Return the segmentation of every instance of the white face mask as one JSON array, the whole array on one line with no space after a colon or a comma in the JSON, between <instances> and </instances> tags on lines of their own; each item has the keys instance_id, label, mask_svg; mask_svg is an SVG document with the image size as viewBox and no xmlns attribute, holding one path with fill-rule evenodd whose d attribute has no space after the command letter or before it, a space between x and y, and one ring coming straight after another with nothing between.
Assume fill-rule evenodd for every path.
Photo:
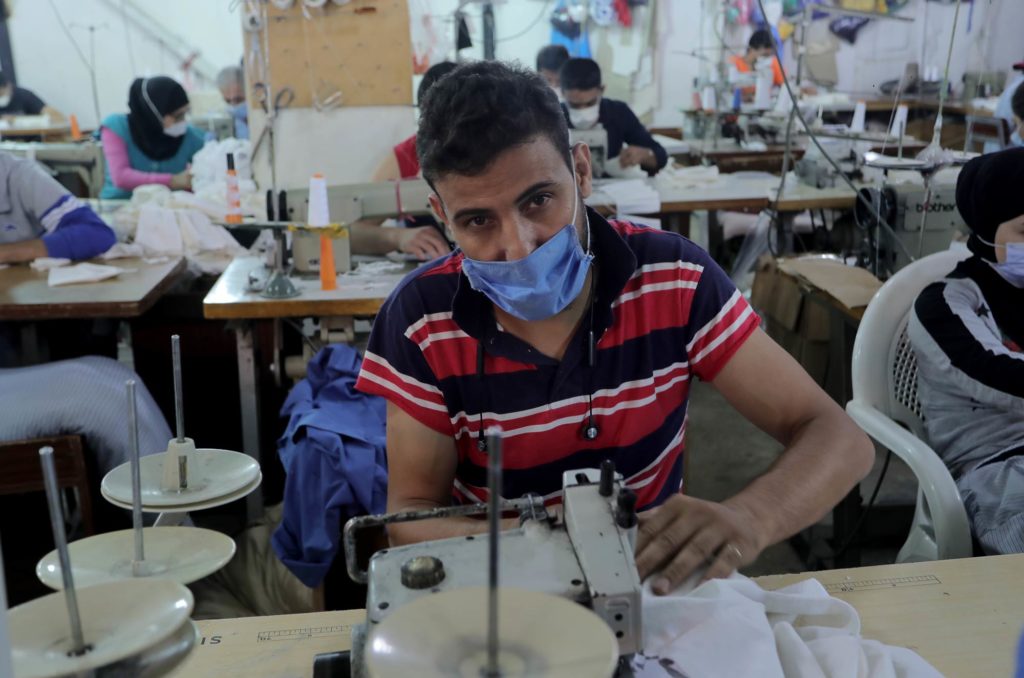
<instances>
[{"instance_id":1,"label":"white face mask","mask_svg":"<svg viewBox=\"0 0 1024 678\"><path fill-rule=\"evenodd\" d=\"M181 137L187 132L187 121L181 121L163 129L164 134L171 137Z\"/></svg>"},{"instance_id":2,"label":"white face mask","mask_svg":"<svg viewBox=\"0 0 1024 678\"><path fill-rule=\"evenodd\" d=\"M569 118L574 128L581 129L589 129L593 127L598 123L599 117L599 108L600 100L591 107L574 109L569 107Z\"/></svg>"},{"instance_id":3,"label":"white face mask","mask_svg":"<svg viewBox=\"0 0 1024 678\"><path fill-rule=\"evenodd\" d=\"M557 99L558 99L559 103L564 103L564 98L560 87L552 86L548 85L556 95Z\"/></svg>"},{"instance_id":4,"label":"white face mask","mask_svg":"<svg viewBox=\"0 0 1024 678\"><path fill-rule=\"evenodd\" d=\"M9 94L0 96L0 108L7 107L11 102L12 96Z\"/></svg>"}]
</instances>

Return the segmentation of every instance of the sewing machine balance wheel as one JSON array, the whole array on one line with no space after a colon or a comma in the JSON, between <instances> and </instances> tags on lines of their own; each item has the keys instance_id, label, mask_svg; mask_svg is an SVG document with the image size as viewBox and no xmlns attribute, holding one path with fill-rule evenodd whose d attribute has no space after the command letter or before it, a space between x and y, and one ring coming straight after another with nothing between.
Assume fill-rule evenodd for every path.
<instances>
[{"instance_id":1,"label":"sewing machine balance wheel","mask_svg":"<svg viewBox=\"0 0 1024 678\"><path fill-rule=\"evenodd\" d=\"M371 678L393 678L411 676L455 676L477 678L485 673L487 665L487 610L488 588L470 587L452 590L419 599L397 610L371 629L366 643L365 662ZM618 659L618 642L607 624L587 608L564 598L527 590L501 588L498 624L501 638L499 665L502 678L549 676L591 678L613 675Z\"/></svg>"},{"instance_id":2,"label":"sewing machine balance wheel","mask_svg":"<svg viewBox=\"0 0 1024 678\"><path fill-rule=\"evenodd\" d=\"M216 531L192 527L148 527L143 529L145 549L145 561L134 563L134 529L122 530L81 539L68 545L76 585L87 587L109 582L136 578L155 577L172 580L181 584L189 584L217 571L230 561L236 550L235 542L229 537ZM63 590L63 580L58 551L54 549L40 560L36 568L37 577L45 585L56 590Z\"/></svg>"},{"instance_id":3,"label":"sewing machine balance wheel","mask_svg":"<svg viewBox=\"0 0 1024 678\"><path fill-rule=\"evenodd\" d=\"M167 674L186 657L196 642L199 630L189 618L193 607L193 598L187 587L169 580L153 579L114 582L81 589L76 593L82 621L82 634L86 644L84 653L74 654L63 592L54 593L10 609L8 618L15 675L21 678L47 678L72 675L109 675L154 676Z\"/></svg>"},{"instance_id":4,"label":"sewing machine balance wheel","mask_svg":"<svg viewBox=\"0 0 1024 678\"><path fill-rule=\"evenodd\" d=\"M140 459L141 489L143 510L149 512L173 512L188 506L194 511L198 505L219 505L224 502L220 500L230 496L234 499L237 492L251 487L250 492L257 486L260 475L260 465L251 457L242 453L225 450L203 448L194 450L188 457L187 486L168 490L163 481L168 452L146 456ZM132 489L130 463L125 463L110 471L102 480L101 489L102 495L114 504L130 508L132 501Z\"/></svg>"}]
</instances>

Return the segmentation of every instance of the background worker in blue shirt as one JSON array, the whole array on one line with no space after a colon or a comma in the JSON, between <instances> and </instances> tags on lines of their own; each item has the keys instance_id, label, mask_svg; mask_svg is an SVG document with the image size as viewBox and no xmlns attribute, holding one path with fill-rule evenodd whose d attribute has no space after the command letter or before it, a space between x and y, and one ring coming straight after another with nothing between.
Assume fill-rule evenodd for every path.
<instances>
[{"instance_id":1,"label":"background worker in blue shirt","mask_svg":"<svg viewBox=\"0 0 1024 678\"><path fill-rule=\"evenodd\" d=\"M33 161L0 152L0 264L23 262L46 256L76 260L94 257L108 250L117 241L114 232L89 206L75 197Z\"/></svg>"},{"instance_id":2,"label":"background worker in blue shirt","mask_svg":"<svg viewBox=\"0 0 1024 678\"><path fill-rule=\"evenodd\" d=\"M608 138L607 155L609 159L619 157L620 166L624 169L638 165L650 175L655 174L668 163L668 155L664 148L654 140L652 136L625 102L603 97L604 90L600 67L594 60L585 58L571 58L563 65L560 74L560 84L564 98L563 108L566 113L570 129L591 129L599 124L606 130Z\"/></svg>"}]
</instances>

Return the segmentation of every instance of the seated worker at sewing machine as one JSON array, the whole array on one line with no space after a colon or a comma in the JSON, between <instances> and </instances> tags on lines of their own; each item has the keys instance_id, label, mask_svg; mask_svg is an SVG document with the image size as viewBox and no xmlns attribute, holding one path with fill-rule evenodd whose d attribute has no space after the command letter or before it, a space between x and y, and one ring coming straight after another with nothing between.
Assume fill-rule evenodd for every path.
<instances>
[{"instance_id":1,"label":"seated worker at sewing machine","mask_svg":"<svg viewBox=\"0 0 1024 678\"><path fill-rule=\"evenodd\" d=\"M1014 75L1008 81L1003 91L998 98L994 114L998 118L1004 119L1009 123L1013 133L1009 143L1014 146L1023 146L1024 142L1018 128L1020 119L1024 117L1019 114L1013 103L1014 97L1024 86L1024 62L1014 63L1012 68ZM984 145L984 152L988 153L1000 150L998 143L989 141Z\"/></svg>"},{"instance_id":2,"label":"seated worker at sewing machine","mask_svg":"<svg viewBox=\"0 0 1024 678\"><path fill-rule=\"evenodd\" d=\"M752 74L760 58L772 58L771 64L773 85L777 87L782 86L784 79L782 68L775 54L772 34L767 29L758 29L752 34L748 42L748 46L744 55L734 55L730 57L730 67L738 74ZM741 88L745 100L753 99L755 92L755 86Z\"/></svg>"},{"instance_id":3,"label":"seated worker at sewing machine","mask_svg":"<svg viewBox=\"0 0 1024 678\"><path fill-rule=\"evenodd\" d=\"M29 115L47 115L52 123L62 123L66 118L61 112L48 105L32 91L13 84L5 73L0 72L0 117L9 117Z\"/></svg>"},{"instance_id":4,"label":"seated worker at sewing machine","mask_svg":"<svg viewBox=\"0 0 1024 678\"><path fill-rule=\"evenodd\" d=\"M556 93L560 100L562 96L561 90L560 73L561 67L571 58L567 49L564 45L547 45L539 50L536 59L536 70L540 75Z\"/></svg>"},{"instance_id":5,"label":"seated worker at sewing machine","mask_svg":"<svg viewBox=\"0 0 1024 678\"><path fill-rule=\"evenodd\" d=\"M553 93L539 76L513 65L490 61L465 64L437 83L421 110L417 142L423 175L434 190L430 203L460 249L408 276L387 301L375 323L356 388L387 398L388 511L429 508L486 499L486 459L482 435L492 426L503 428L506 499L533 493L558 503L564 469L595 468L609 459L637 494L641 512L637 562L641 577L662 572L654 585L659 594L674 589L690 572L707 565L707 577L720 577L754 561L764 548L816 522L868 472L874 456L871 442L788 354L761 332L757 315L709 255L682 236L605 218L582 203L592 190L589 149L581 144L570 148L567 125ZM772 468L737 495L719 504L680 494L689 384L694 377L709 381L747 418L787 446ZM482 532L487 524L465 517L392 525L391 541L401 544Z\"/></svg>"},{"instance_id":6,"label":"seated worker at sewing machine","mask_svg":"<svg viewBox=\"0 0 1024 678\"><path fill-rule=\"evenodd\" d=\"M929 440L955 477L976 538L987 554L1024 552L1024 193L1024 149L1011 149L973 159L960 172L956 194L957 206L971 231L967 246L975 255L961 262L945 279L926 287L915 303L907 330L918 361L919 396Z\"/></svg>"},{"instance_id":7,"label":"seated worker at sewing machine","mask_svg":"<svg viewBox=\"0 0 1024 678\"><path fill-rule=\"evenodd\" d=\"M244 85L244 74L242 68L238 66L229 66L222 69L217 76L217 85L234 124L234 138L249 139L248 111Z\"/></svg>"},{"instance_id":8,"label":"seated worker at sewing machine","mask_svg":"<svg viewBox=\"0 0 1024 678\"><path fill-rule=\"evenodd\" d=\"M351 231L353 253L357 254L382 255L395 250L414 255L421 260L430 260L447 254L452 250L433 217L425 216L410 219L405 228L379 228L382 220L361 220L355 223ZM372 181L381 182L415 178L421 174L416 149L415 133L398 144L388 153L375 170ZM417 89L417 102L422 103L433 85L442 77L456 68L456 64L452 62L441 62L430 67L424 74Z\"/></svg>"},{"instance_id":9,"label":"seated worker at sewing machine","mask_svg":"<svg viewBox=\"0 0 1024 678\"><path fill-rule=\"evenodd\" d=\"M43 256L76 260L94 257L108 250L116 241L115 233L89 206L76 198L35 162L0 151L0 264L5 264L30 261Z\"/></svg>"},{"instance_id":10,"label":"seated worker at sewing machine","mask_svg":"<svg viewBox=\"0 0 1024 678\"><path fill-rule=\"evenodd\" d=\"M560 71L560 83L564 100L562 106L571 129L590 129L600 125L607 132L608 140L607 156L610 160L617 157L619 165L622 169L638 166L652 176L668 163L668 155L664 148L656 142L626 103L604 97L601 71L599 65L591 59L575 58L567 60Z\"/></svg>"},{"instance_id":11,"label":"seated worker at sewing machine","mask_svg":"<svg viewBox=\"0 0 1024 678\"><path fill-rule=\"evenodd\" d=\"M101 138L106 163L105 182L100 194L102 199L128 199L136 187L148 184L163 184L175 190L191 190L191 176L188 166L192 158L204 145L204 133L185 121L190 106L188 96L180 84L166 76L134 79L129 91L129 114L112 114L102 121Z\"/></svg>"}]
</instances>

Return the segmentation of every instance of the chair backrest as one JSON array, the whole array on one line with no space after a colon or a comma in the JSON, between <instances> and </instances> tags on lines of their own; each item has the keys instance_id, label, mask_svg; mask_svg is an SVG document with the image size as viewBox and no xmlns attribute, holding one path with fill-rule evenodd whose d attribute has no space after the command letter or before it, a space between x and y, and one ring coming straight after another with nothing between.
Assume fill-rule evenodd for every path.
<instances>
[{"instance_id":1,"label":"chair backrest","mask_svg":"<svg viewBox=\"0 0 1024 678\"><path fill-rule=\"evenodd\" d=\"M959 261L970 255L965 251L945 251L930 255L911 263L899 271L878 290L867 307L854 342L852 369L853 398L867 403L892 419L905 425L917 436L926 439L917 391L917 368L916 359L906 331L911 309L917 297L926 286L942 278L952 270Z\"/></svg>"},{"instance_id":2,"label":"chair backrest","mask_svg":"<svg viewBox=\"0 0 1024 678\"><path fill-rule=\"evenodd\" d=\"M984 145L989 142L997 144L1000 150L1007 147L1011 133L1008 122L1004 119L999 117L978 116L968 115L966 119L967 127L965 141L965 151L970 152L974 151L974 146L978 144Z\"/></svg>"}]
</instances>

